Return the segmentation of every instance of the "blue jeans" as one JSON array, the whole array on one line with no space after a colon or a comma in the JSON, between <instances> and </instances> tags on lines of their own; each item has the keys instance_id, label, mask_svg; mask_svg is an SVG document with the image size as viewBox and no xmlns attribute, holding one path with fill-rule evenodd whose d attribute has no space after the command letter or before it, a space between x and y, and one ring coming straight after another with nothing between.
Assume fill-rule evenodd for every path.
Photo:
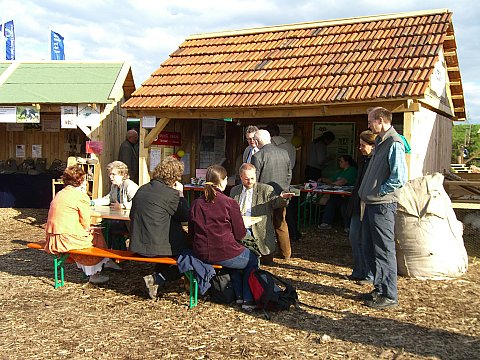
<instances>
[{"instance_id":1,"label":"blue jeans","mask_svg":"<svg viewBox=\"0 0 480 360\"><path fill-rule=\"evenodd\" d=\"M362 243L364 246L365 258L369 267L372 269L374 277L374 286L380 295L394 300L398 300L397 280L397 266L394 233L395 215L397 207L397 203L389 203L385 204L366 204L364 215L362 222Z\"/></svg>"},{"instance_id":2,"label":"blue jeans","mask_svg":"<svg viewBox=\"0 0 480 360\"><path fill-rule=\"evenodd\" d=\"M249 249L245 248L241 254L231 259L220 261L217 263L229 269L232 283L237 299L241 298L245 301L253 301L253 297L249 286L248 279L250 274L253 270L258 269L258 260L255 254L252 253Z\"/></svg>"},{"instance_id":3,"label":"blue jeans","mask_svg":"<svg viewBox=\"0 0 480 360\"><path fill-rule=\"evenodd\" d=\"M350 241L354 263L352 274L352 276L360 279L364 279L368 280L373 281L373 274L366 262L365 256L363 251L362 242L361 227L360 214L352 214L350 225L349 239Z\"/></svg>"},{"instance_id":4,"label":"blue jeans","mask_svg":"<svg viewBox=\"0 0 480 360\"><path fill-rule=\"evenodd\" d=\"M346 214L346 207L348 203L348 199L340 195L331 194L325 206L324 212L322 218L322 223L325 223L331 225L334 221L337 209L341 209L340 210L345 228L349 228L350 222Z\"/></svg>"}]
</instances>

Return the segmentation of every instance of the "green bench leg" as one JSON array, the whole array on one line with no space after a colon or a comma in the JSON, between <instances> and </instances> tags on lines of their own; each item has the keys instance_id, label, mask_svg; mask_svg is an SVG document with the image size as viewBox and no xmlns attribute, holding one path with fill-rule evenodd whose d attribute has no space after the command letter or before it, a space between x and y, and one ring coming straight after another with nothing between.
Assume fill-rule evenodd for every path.
<instances>
[{"instance_id":1,"label":"green bench leg","mask_svg":"<svg viewBox=\"0 0 480 360\"><path fill-rule=\"evenodd\" d=\"M189 308L192 308L198 305L198 284L196 278L195 280L194 272L191 270L184 273L184 274L189 280L190 287L189 292Z\"/></svg>"},{"instance_id":2,"label":"green bench leg","mask_svg":"<svg viewBox=\"0 0 480 360\"><path fill-rule=\"evenodd\" d=\"M54 288L56 289L60 287L64 286L64 264L66 260L69 256L69 254L63 254L61 255L56 255L54 259L54 282L55 280ZM60 274L60 278L59 280L59 276Z\"/></svg>"}]
</instances>

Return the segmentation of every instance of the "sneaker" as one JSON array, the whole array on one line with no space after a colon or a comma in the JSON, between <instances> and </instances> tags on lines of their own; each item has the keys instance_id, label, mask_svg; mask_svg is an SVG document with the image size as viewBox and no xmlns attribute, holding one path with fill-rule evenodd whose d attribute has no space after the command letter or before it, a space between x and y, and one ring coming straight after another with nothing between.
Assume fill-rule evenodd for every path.
<instances>
[{"instance_id":1,"label":"sneaker","mask_svg":"<svg viewBox=\"0 0 480 360\"><path fill-rule=\"evenodd\" d=\"M143 277L144 281L145 282L149 297L152 299L156 299L157 297L158 289L159 287L160 286L155 283L155 279L153 275L148 275Z\"/></svg>"},{"instance_id":2,"label":"sneaker","mask_svg":"<svg viewBox=\"0 0 480 360\"><path fill-rule=\"evenodd\" d=\"M106 263L104 265L104 269L110 269L118 271L122 271L123 269L115 262L111 259Z\"/></svg>"},{"instance_id":3,"label":"sneaker","mask_svg":"<svg viewBox=\"0 0 480 360\"><path fill-rule=\"evenodd\" d=\"M238 305L242 305L243 303L243 299L241 298L237 299L236 300L236 304Z\"/></svg>"},{"instance_id":4,"label":"sneaker","mask_svg":"<svg viewBox=\"0 0 480 360\"><path fill-rule=\"evenodd\" d=\"M393 308L398 306L398 301L393 299L388 298L383 296L378 296L373 300L369 300L365 301L365 305L372 308L377 309L384 309Z\"/></svg>"},{"instance_id":5,"label":"sneaker","mask_svg":"<svg viewBox=\"0 0 480 360\"><path fill-rule=\"evenodd\" d=\"M90 276L89 277L89 282L95 284L101 284L106 283L109 279L109 277L105 275L103 275L99 272L95 274Z\"/></svg>"},{"instance_id":6,"label":"sneaker","mask_svg":"<svg viewBox=\"0 0 480 360\"><path fill-rule=\"evenodd\" d=\"M256 309L256 306L254 302L252 301L244 301L242 305L242 310L247 311L252 311Z\"/></svg>"},{"instance_id":7,"label":"sneaker","mask_svg":"<svg viewBox=\"0 0 480 360\"><path fill-rule=\"evenodd\" d=\"M321 223L323 224L318 225L318 229L323 230L331 229L332 228L330 224L325 223Z\"/></svg>"}]
</instances>

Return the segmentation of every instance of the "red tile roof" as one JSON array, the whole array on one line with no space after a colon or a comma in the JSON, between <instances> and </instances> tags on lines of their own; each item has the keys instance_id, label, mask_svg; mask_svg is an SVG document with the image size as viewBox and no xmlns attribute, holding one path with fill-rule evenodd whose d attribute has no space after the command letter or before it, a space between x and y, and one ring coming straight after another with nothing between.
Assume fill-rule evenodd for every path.
<instances>
[{"instance_id":1,"label":"red tile roof","mask_svg":"<svg viewBox=\"0 0 480 360\"><path fill-rule=\"evenodd\" d=\"M219 33L195 35L188 38L180 46L142 85L123 106L128 109L213 109L286 106L307 106L396 99L422 99L426 94L434 68L442 48L445 58L456 117L465 119L465 108L452 22L452 13L447 10L433 10L423 12L407 13L297 24Z\"/></svg>"}]
</instances>

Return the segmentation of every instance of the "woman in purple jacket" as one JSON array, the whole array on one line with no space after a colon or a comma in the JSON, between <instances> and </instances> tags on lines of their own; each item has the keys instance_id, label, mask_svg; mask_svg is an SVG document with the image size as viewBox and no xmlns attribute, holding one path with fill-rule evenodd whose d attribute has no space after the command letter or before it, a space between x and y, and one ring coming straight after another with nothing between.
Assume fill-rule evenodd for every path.
<instances>
[{"instance_id":1,"label":"woman in purple jacket","mask_svg":"<svg viewBox=\"0 0 480 360\"><path fill-rule=\"evenodd\" d=\"M248 279L251 272L258 267L257 256L238 242L247 234L238 203L233 199L223 194L227 181L227 172L222 166L213 165L207 168L204 195L194 201L190 210L189 233L193 235L193 252L195 257L207 263L221 265L229 269L238 304L242 304L242 309L249 311L255 308L253 297L248 284Z\"/></svg>"}]
</instances>

